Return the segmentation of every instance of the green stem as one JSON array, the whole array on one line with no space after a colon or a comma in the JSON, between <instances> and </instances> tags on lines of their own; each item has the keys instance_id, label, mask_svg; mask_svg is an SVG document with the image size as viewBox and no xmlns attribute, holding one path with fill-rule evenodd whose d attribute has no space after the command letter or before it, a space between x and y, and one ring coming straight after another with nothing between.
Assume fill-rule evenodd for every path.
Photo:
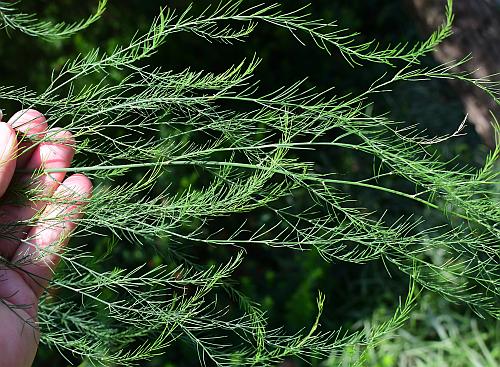
<instances>
[{"instance_id":1,"label":"green stem","mask_svg":"<svg viewBox=\"0 0 500 367\"><path fill-rule=\"evenodd\" d=\"M66 172L79 173L92 172L104 170L111 170L156 167L160 166L189 165L209 166L230 167L249 169L256 169L273 172L277 174L290 175L290 172L277 169L270 167L245 163L231 162L201 161L169 160L171 161L143 163L86 167L55 168L42 170L41 173L47 174L59 172ZM410 194L389 188L370 184L365 182L342 180L319 177L307 177L307 180L311 181L341 185L341 184L366 188L385 192L412 200L420 203L444 213L445 211L437 205L419 197L418 194ZM476 222L478 221L465 215L452 211L447 211L446 213L451 214L465 220ZM29 173L34 171L24 170L19 170L18 173Z\"/></svg>"}]
</instances>

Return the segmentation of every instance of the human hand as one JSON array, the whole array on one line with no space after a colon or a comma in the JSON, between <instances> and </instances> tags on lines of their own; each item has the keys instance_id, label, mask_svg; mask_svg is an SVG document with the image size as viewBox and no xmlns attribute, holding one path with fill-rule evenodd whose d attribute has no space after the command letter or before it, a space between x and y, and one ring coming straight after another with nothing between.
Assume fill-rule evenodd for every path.
<instances>
[{"instance_id":1,"label":"human hand","mask_svg":"<svg viewBox=\"0 0 500 367\"><path fill-rule=\"evenodd\" d=\"M20 175L15 173L16 170L25 170L69 168L74 154L74 140L69 132L61 130L48 130L46 119L36 110L25 110L17 113L6 123L0 121L0 367L30 367L38 350L39 332L37 324L37 311L39 299L52 277L59 260L55 253L68 242L69 236L75 227L74 221L81 217L84 204L81 198L90 198L92 185L87 177L77 174L65 179L65 172L57 172L43 175L30 185L38 190L40 197L54 199L49 203L38 200L22 203L8 198L6 194L10 186L19 185L30 178L30 174ZM33 145L28 138L39 138L45 136L51 140ZM20 227L19 223L31 221L35 217L39 219L33 224Z\"/></svg>"}]
</instances>

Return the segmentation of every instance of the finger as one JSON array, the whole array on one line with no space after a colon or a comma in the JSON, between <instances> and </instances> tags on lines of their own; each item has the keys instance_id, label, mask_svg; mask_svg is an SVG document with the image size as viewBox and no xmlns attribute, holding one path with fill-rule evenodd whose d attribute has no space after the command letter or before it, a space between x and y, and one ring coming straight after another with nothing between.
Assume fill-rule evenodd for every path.
<instances>
[{"instance_id":1,"label":"finger","mask_svg":"<svg viewBox=\"0 0 500 367\"><path fill-rule=\"evenodd\" d=\"M28 314L25 310L18 309L7 301L0 302L0 320L2 320L2 327L0 330L0 347L1 355L0 366L32 366L36 353L39 340L39 330L32 316ZM12 315L17 315L17 319L12 322Z\"/></svg>"},{"instance_id":2,"label":"finger","mask_svg":"<svg viewBox=\"0 0 500 367\"><path fill-rule=\"evenodd\" d=\"M39 169L46 170L55 170L59 168L69 168L75 152L75 142L73 136L69 131L65 131L61 129L52 129L46 132L47 141L41 143L37 146L30 159L26 164L25 169L34 171ZM42 174L33 185L37 187L43 191L44 196L49 196L54 192L65 177L65 171L58 171Z\"/></svg>"},{"instance_id":3,"label":"finger","mask_svg":"<svg viewBox=\"0 0 500 367\"><path fill-rule=\"evenodd\" d=\"M10 238L0 238L0 254L7 258L11 258L19 245L21 239L25 238L28 230L27 224L36 214L41 212L45 208L46 203L43 199L51 197L65 177L65 172L56 172L52 173L43 174L34 181L30 183L29 188L34 190L36 197L32 198L32 202L24 202L10 203L0 206L0 225L4 224L8 228L10 228ZM54 169L70 167L72 159L74 155L74 140L70 132L58 129L54 129L47 132L48 141L42 143L37 146L25 168L35 170L40 169ZM31 175L26 175L18 179L21 181L30 182Z\"/></svg>"},{"instance_id":4,"label":"finger","mask_svg":"<svg viewBox=\"0 0 500 367\"><path fill-rule=\"evenodd\" d=\"M18 112L11 117L8 122L18 133L18 138L20 141L18 147L19 155L17 161L17 169L24 168L33 153L34 149L29 149L34 146L31 141L42 138L48 127L45 117L40 112L33 109L26 109Z\"/></svg>"},{"instance_id":5,"label":"finger","mask_svg":"<svg viewBox=\"0 0 500 367\"><path fill-rule=\"evenodd\" d=\"M3 122L0 122L0 198L4 195L10 183L13 176L14 171L16 167L16 160L15 158L17 141L15 132L11 127Z\"/></svg>"},{"instance_id":6,"label":"finger","mask_svg":"<svg viewBox=\"0 0 500 367\"><path fill-rule=\"evenodd\" d=\"M44 210L37 226L31 229L26 240L21 245L14 255L13 262L18 263L27 283L31 286L35 295L39 297L43 292L48 283L52 278L56 267L60 260L59 255L66 245L77 224L76 222L83 216L83 210L92 194L92 182L84 175L76 174L65 180L55 193L51 202Z\"/></svg>"},{"instance_id":7,"label":"finger","mask_svg":"<svg viewBox=\"0 0 500 367\"><path fill-rule=\"evenodd\" d=\"M37 146L32 156L26 165L25 169L34 171L41 170L56 170L60 168L66 168L70 167L75 151L75 142L70 132L59 129L52 129L47 132L48 141L44 142ZM42 173L34 179L31 174L27 174L19 178L20 182L29 183L28 188L35 192L37 196L32 199L51 197L65 177L66 173L63 171L56 172ZM19 220L26 220L32 217L38 211L44 207L46 203L36 200L34 202L22 205L25 213L17 218Z\"/></svg>"}]
</instances>

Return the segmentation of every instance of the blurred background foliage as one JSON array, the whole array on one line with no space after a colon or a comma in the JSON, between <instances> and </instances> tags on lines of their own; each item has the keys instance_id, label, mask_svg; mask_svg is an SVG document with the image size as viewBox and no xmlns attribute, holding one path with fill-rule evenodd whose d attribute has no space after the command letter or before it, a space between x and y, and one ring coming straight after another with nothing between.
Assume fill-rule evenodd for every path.
<instances>
[{"instance_id":1,"label":"blurred background foliage","mask_svg":"<svg viewBox=\"0 0 500 367\"><path fill-rule=\"evenodd\" d=\"M390 315L406 292L409 280L395 269L376 262L361 266L337 262L332 264L325 263L315 252L296 253L280 249L247 248L247 257L237 274L240 289L263 307L268 315L271 328L286 325L287 330L293 332L311 324L317 313L316 300L318 289L325 293L327 300L321 326L326 329L346 328L361 329L370 334L371 323L382 321ZM229 65L256 56L264 59L257 72L263 92L308 77L308 85L322 89L335 86L335 94L360 93L388 69L384 65L349 66L338 53L330 56L314 49L302 47L282 29L263 27L247 43L232 45L213 45L191 35L181 34L174 36L148 63L169 69L180 70L190 67L194 70L222 71ZM365 365L381 367L401 366L500 366L500 325L496 321L479 319L469 310L450 303L431 293L423 291L411 321L400 331L366 354ZM189 3L184 0L122 0L110 2L102 20L87 30L68 40L50 44L18 34L0 38L0 71L3 85L28 85L39 92L45 89L52 71L60 68L69 57L86 53L97 46L111 50L118 44L126 44L135 33L147 30L160 5L183 8ZM360 32L367 40L376 38L383 44L417 41L422 38L409 8L403 0L332 0L298 1L285 2L284 6L294 8L310 3L315 17L338 20L340 26ZM431 135L453 132L464 117L464 110L454 90L443 80L424 83L406 83L396 86L393 92L380 95L369 113L390 112L391 118L413 124L417 123ZM357 199L369 208L386 211L396 218L403 215L423 216L432 223L439 224L441 219L428 209L397 197L346 187ZM364 178L377 168L371 158L332 149L323 151L322 156L307 157L329 171L348 172L351 178ZM33 2L21 2L26 10L36 12L46 19L77 20L87 15L95 4L88 1L44 0ZM488 151L471 127L466 127L465 135L442 144L438 148L444 160L458 156L458 163L480 164ZM161 248L169 245L168 239L157 242L157 254L132 244L119 247L121 253L113 253L110 261L121 265L147 262L151 266L173 260L162 257ZM147 365L167 367L195 366L199 364L196 352L180 344ZM321 363L314 361L285 361L284 366L348 366L361 351L353 349ZM226 248L202 246L184 250L191 255L212 264L228 257ZM204 180L196 171L175 171L170 178L165 178L165 186L172 181L177 191ZM78 365L82 361L62 359L57 352L41 348L36 366L56 366ZM238 228L244 221L256 227L266 219L265 215L255 212L226 218L225 228ZM104 251L108 239L96 238L96 251ZM193 5L201 9L207 6L209 0L199 0ZM8 115L21 106L1 106ZM430 56L425 62L432 66L435 62ZM118 80L124 76L117 71L114 77ZM438 262L440 254L431 254Z\"/></svg>"}]
</instances>

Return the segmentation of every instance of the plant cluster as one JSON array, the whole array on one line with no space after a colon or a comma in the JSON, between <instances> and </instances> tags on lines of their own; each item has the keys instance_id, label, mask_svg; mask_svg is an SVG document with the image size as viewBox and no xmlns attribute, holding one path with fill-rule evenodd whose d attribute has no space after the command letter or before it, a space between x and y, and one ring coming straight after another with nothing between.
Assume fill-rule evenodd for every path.
<instances>
[{"instance_id":1,"label":"plant cluster","mask_svg":"<svg viewBox=\"0 0 500 367\"><path fill-rule=\"evenodd\" d=\"M480 169L442 160L432 147L460 134L465 122L448 136L427 137L415 126L380 115L367 114L376 94L389 93L395 84L440 79L454 79L480 87L499 103L499 84L454 72L454 66L467 60L428 69L420 60L452 33L452 0L448 0L446 22L426 40L415 45L401 44L384 47L375 42L357 42L358 35L332 22L312 19L305 7L286 13L279 4L253 6L241 0L217 3L199 13L189 7L183 12L162 8L148 31L107 52L97 48L66 62L61 69L53 72L50 83L41 94L25 87L0 86L0 99L44 111L51 127L59 126L71 131L78 142L76 165L63 171L86 173L97 185L75 234L83 245L70 247L62 256L63 265L40 303L41 342L64 353L72 353L98 365L134 365L160 354L179 341L194 346L203 365L274 365L288 357L334 359L353 348L362 348L353 365L364 363L372 347L406 323L419 299L419 289L429 289L448 301L468 306L480 316L498 320L500 219L498 158L500 146L491 152ZM241 292L231 277L245 258L246 249L263 246L298 251L315 251L327 262L365 263L383 260L406 275L410 284L407 297L394 309L392 318L371 326L371 333L323 330L320 322L325 296L318 294L318 317L312 325L291 336L283 329L270 329L261 307ZM305 87L305 80L263 94L253 75L260 61L258 57L230 66L222 73L190 70L166 70L148 66L147 60L176 33L189 33L214 43L245 42L262 23L282 28L299 42L329 52L340 52L354 68L370 62L387 65L387 73L374 78L373 84L360 95L335 95L334 89L320 91ZM51 23L20 11L18 3L0 2L0 27L52 42L67 38L96 22L106 10L106 0L101 0L94 15L75 24ZM369 210L347 193L346 187L391 194L439 213L444 223L436 226L422 217L410 216L391 220L387 213ZM373 174L362 180L349 179L349 172L322 172L309 157L331 148L356 152L373 158ZM134 269L107 267L106 259L124 243L131 242L145 248L155 248L158 238L169 241L160 251L170 261L158 266L141 265ZM186 249L193 246L220 246L233 255L226 263L210 265L187 255ZM224 218L254 211L266 212L266 221L256 226L245 222L235 231L225 229ZM203 181L180 191L171 173L177 168L202 173ZM105 251L85 243L85 239L97 234L109 238ZM27 196L31 201L46 200L36 189L21 189L14 194ZM0 238L21 225L32 225L37 218L24 222L0 226ZM410 183L408 192L389 185L394 176ZM42 138L26 135L35 145L55 138L49 134ZM62 169L44 169L31 173L33 178ZM0 267L20 267L0 257ZM126 76L117 80L114 70Z\"/></svg>"}]
</instances>

